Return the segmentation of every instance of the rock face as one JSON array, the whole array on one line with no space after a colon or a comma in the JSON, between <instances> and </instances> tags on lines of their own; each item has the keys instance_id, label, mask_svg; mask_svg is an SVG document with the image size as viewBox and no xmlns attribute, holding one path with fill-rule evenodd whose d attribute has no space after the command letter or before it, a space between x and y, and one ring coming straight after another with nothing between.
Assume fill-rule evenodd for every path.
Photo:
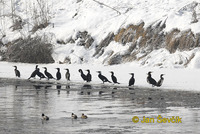
<instances>
[{"instance_id":1,"label":"rock face","mask_svg":"<svg viewBox=\"0 0 200 134\"><path fill-rule=\"evenodd\" d=\"M165 24L166 23L161 21L154 24L153 24L146 28L144 28L145 23L143 22L137 25L130 25L125 28L120 29L117 34L110 33L98 46L96 49L96 52L94 56L101 56L104 52L104 48L109 45L110 42L114 41L124 45L130 44L128 50L123 54L111 54L109 58L106 59L108 65L119 64L125 62L129 62L142 59L144 57L148 56L148 54L154 50L160 49L161 48L165 48L171 53L173 53L177 51L177 50L181 51L190 50L200 46L200 34L195 34L190 30L185 31L181 31L177 29L173 29L173 30L167 33L164 32ZM139 53L143 54L140 56L135 56Z\"/></svg>"},{"instance_id":2,"label":"rock face","mask_svg":"<svg viewBox=\"0 0 200 134\"><path fill-rule=\"evenodd\" d=\"M75 37L73 38L71 37L66 40L67 41L61 40L57 40L57 43L60 44L75 43L79 46L83 46L87 49L93 44L94 40L90 34L89 35L87 31L80 32L82 31L78 31Z\"/></svg>"}]
</instances>

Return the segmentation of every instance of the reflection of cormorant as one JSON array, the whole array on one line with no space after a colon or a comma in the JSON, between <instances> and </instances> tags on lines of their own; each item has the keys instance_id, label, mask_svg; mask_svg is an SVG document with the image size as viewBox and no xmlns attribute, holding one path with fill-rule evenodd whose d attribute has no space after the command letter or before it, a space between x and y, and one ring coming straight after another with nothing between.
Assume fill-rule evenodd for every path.
<instances>
[{"instance_id":1,"label":"reflection of cormorant","mask_svg":"<svg viewBox=\"0 0 200 134\"><path fill-rule=\"evenodd\" d=\"M87 80L85 81L90 82L92 79L92 77L90 73L90 72L89 68L88 70L85 70L88 72L86 76Z\"/></svg>"},{"instance_id":2,"label":"reflection of cormorant","mask_svg":"<svg viewBox=\"0 0 200 134\"><path fill-rule=\"evenodd\" d=\"M40 81L42 78L46 78L43 73L41 73L39 68L37 68L37 74L39 78L40 76Z\"/></svg>"},{"instance_id":3,"label":"reflection of cormorant","mask_svg":"<svg viewBox=\"0 0 200 134\"><path fill-rule=\"evenodd\" d=\"M99 73L98 77L104 82L102 83L107 82L111 83L106 77L101 74L101 71L97 71L97 73Z\"/></svg>"},{"instance_id":4,"label":"reflection of cormorant","mask_svg":"<svg viewBox=\"0 0 200 134\"><path fill-rule=\"evenodd\" d=\"M56 76L57 80L60 80L61 78L60 68L56 68L57 70Z\"/></svg>"},{"instance_id":5,"label":"reflection of cormorant","mask_svg":"<svg viewBox=\"0 0 200 134\"><path fill-rule=\"evenodd\" d=\"M157 86L157 82L151 77L151 73L153 72L149 71L151 72L148 72L147 82L153 86Z\"/></svg>"},{"instance_id":6,"label":"reflection of cormorant","mask_svg":"<svg viewBox=\"0 0 200 134\"><path fill-rule=\"evenodd\" d=\"M34 85L32 86L36 89L39 89L43 87L42 85Z\"/></svg>"},{"instance_id":7,"label":"reflection of cormorant","mask_svg":"<svg viewBox=\"0 0 200 134\"><path fill-rule=\"evenodd\" d=\"M111 73L111 77L114 84L115 83L119 84L121 83L117 82L117 78L114 76L114 72L113 71L109 72Z\"/></svg>"},{"instance_id":8,"label":"reflection of cormorant","mask_svg":"<svg viewBox=\"0 0 200 134\"><path fill-rule=\"evenodd\" d=\"M35 78L36 74L37 76L38 69L37 71L38 65L36 65L35 69L32 73L30 77L27 79L34 78Z\"/></svg>"},{"instance_id":9,"label":"reflection of cormorant","mask_svg":"<svg viewBox=\"0 0 200 134\"><path fill-rule=\"evenodd\" d=\"M59 85L56 85L56 89L61 89L61 85L57 84Z\"/></svg>"},{"instance_id":10,"label":"reflection of cormorant","mask_svg":"<svg viewBox=\"0 0 200 134\"><path fill-rule=\"evenodd\" d=\"M92 86L87 84L83 85L82 89L92 89Z\"/></svg>"},{"instance_id":11,"label":"reflection of cormorant","mask_svg":"<svg viewBox=\"0 0 200 134\"><path fill-rule=\"evenodd\" d=\"M129 86L135 85L134 84L135 82L134 73L130 73L132 76L129 81Z\"/></svg>"},{"instance_id":12,"label":"reflection of cormorant","mask_svg":"<svg viewBox=\"0 0 200 134\"><path fill-rule=\"evenodd\" d=\"M81 73L81 76L84 81L87 81L87 76L83 73L82 69L77 70Z\"/></svg>"},{"instance_id":13,"label":"reflection of cormorant","mask_svg":"<svg viewBox=\"0 0 200 134\"><path fill-rule=\"evenodd\" d=\"M70 89L70 85L66 85L66 89Z\"/></svg>"},{"instance_id":14,"label":"reflection of cormorant","mask_svg":"<svg viewBox=\"0 0 200 134\"><path fill-rule=\"evenodd\" d=\"M16 77L20 77L20 73L18 69L17 71L17 66L12 66L16 68L14 69Z\"/></svg>"},{"instance_id":15,"label":"reflection of cormorant","mask_svg":"<svg viewBox=\"0 0 200 134\"><path fill-rule=\"evenodd\" d=\"M49 81L49 79L54 79L54 78L48 71L47 73L47 68L46 67L42 67L45 69L44 73L47 77Z\"/></svg>"},{"instance_id":16,"label":"reflection of cormorant","mask_svg":"<svg viewBox=\"0 0 200 134\"><path fill-rule=\"evenodd\" d=\"M64 69L67 71L65 75L66 78L69 82L70 80L70 76L69 69Z\"/></svg>"},{"instance_id":17,"label":"reflection of cormorant","mask_svg":"<svg viewBox=\"0 0 200 134\"><path fill-rule=\"evenodd\" d=\"M163 75L165 74L161 74L160 76L160 80L157 82L157 86L160 87L162 84L164 80Z\"/></svg>"}]
</instances>

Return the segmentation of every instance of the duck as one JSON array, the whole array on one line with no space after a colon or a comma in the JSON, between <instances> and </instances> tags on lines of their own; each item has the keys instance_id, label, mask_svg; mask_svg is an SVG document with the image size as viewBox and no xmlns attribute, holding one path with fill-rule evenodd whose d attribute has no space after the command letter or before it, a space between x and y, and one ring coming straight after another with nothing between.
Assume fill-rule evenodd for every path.
<instances>
[{"instance_id":1,"label":"duck","mask_svg":"<svg viewBox=\"0 0 200 134\"><path fill-rule=\"evenodd\" d=\"M71 117L74 119L77 119L78 118L76 114L72 113Z\"/></svg>"},{"instance_id":2,"label":"duck","mask_svg":"<svg viewBox=\"0 0 200 134\"><path fill-rule=\"evenodd\" d=\"M88 118L86 114L85 116L83 112L81 118L83 119L87 119Z\"/></svg>"},{"instance_id":3,"label":"duck","mask_svg":"<svg viewBox=\"0 0 200 134\"><path fill-rule=\"evenodd\" d=\"M49 117L47 116L43 113L42 114L42 120L47 120L45 121L49 120Z\"/></svg>"}]
</instances>

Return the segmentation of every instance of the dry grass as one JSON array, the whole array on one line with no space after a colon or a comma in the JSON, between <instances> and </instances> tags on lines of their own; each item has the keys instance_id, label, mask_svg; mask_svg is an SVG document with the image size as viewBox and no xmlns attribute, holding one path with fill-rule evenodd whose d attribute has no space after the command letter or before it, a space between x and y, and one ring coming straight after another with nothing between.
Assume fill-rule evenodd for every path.
<instances>
[{"instance_id":1,"label":"dry grass","mask_svg":"<svg viewBox=\"0 0 200 134\"><path fill-rule=\"evenodd\" d=\"M36 38L31 38L16 40L18 41L13 42L13 44L8 47L8 50L6 54L6 60L8 61L15 62L32 63L53 63L54 61L51 55L52 53L52 44L48 43L40 38L41 37L34 37Z\"/></svg>"}]
</instances>

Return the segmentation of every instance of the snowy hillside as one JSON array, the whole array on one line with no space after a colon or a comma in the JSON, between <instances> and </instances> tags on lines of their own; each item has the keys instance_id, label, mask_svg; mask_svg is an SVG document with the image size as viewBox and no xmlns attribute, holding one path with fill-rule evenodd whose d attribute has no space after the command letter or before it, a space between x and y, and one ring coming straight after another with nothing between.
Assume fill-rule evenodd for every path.
<instances>
[{"instance_id":1,"label":"snowy hillside","mask_svg":"<svg viewBox=\"0 0 200 134\"><path fill-rule=\"evenodd\" d=\"M121 1L115 0L61 0L57 1L51 0L2 0L0 3L0 43L1 51L6 53L9 43L17 39L37 36L41 36L47 38L49 42L54 45L52 56L56 63L95 63L107 65L120 64L128 62L135 62L143 66L175 67L183 67L200 68L198 61L200 57L199 53L200 39L200 4L198 0L194 1L188 0L153 0L149 1L145 0L125 0Z\"/></svg>"}]
</instances>

